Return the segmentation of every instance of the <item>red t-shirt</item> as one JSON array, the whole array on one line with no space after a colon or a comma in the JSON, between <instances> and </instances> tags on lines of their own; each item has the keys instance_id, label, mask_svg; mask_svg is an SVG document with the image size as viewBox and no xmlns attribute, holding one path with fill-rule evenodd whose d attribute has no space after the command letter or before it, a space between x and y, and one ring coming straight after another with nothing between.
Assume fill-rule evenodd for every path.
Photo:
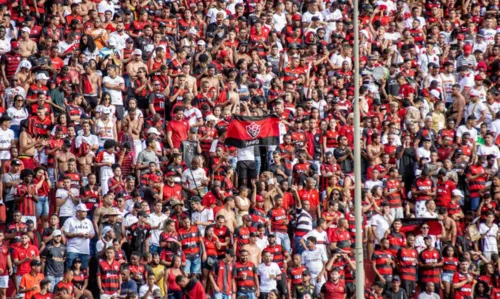
<instances>
[{"instance_id":1,"label":"red t-shirt","mask_svg":"<svg viewBox=\"0 0 500 299\"><path fill-rule=\"evenodd\" d=\"M187 140L190 127L188 121L183 120L179 121L175 120L173 120L168 123L166 132L167 131L172 133L171 138L173 147L176 148L180 148L181 142Z\"/></svg>"}]
</instances>

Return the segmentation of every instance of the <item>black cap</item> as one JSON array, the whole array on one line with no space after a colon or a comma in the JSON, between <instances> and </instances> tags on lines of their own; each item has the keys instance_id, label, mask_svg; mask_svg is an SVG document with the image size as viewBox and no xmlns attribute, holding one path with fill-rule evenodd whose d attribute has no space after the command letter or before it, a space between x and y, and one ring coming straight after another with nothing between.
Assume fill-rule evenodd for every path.
<instances>
[{"instance_id":1,"label":"black cap","mask_svg":"<svg viewBox=\"0 0 500 299\"><path fill-rule=\"evenodd\" d=\"M194 196L189 199L193 202L200 202L202 201L201 197L197 196Z\"/></svg>"},{"instance_id":2,"label":"black cap","mask_svg":"<svg viewBox=\"0 0 500 299\"><path fill-rule=\"evenodd\" d=\"M438 175L446 175L447 171L443 168L442 168L438 171Z\"/></svg>"},{"instance_id":3,"label":"black cap","mask_svg":"<svg viewBox=\"0 0 500 299\"><path fill-rule=\"evenodd\" d=\"M141 209L142 208L142 204L140 202L136 202L134 205L134 209Z\"/></svg>"},{"instance_id":4,"label":"black cap","mask_svg":"<svg viewBox=\"0 0 500 299\"><path fill-rule=\"evenodd\" d=\"M146 217L148 216L147 212L142 210L140 211L139 211L137 215L139 216Z\"/></svg>"},{"instance_id":5,"label":"black cap","mask_svg":"<svg viewBox=\"0 0 500 299\"><path fill-rule=\"evenodd\" d=\"M42 265L40 261L38 260L32 260L30 263L30 265L31 267L36 266L40 266Z\"/></svg>"},{"instance_id":6,"label":"black cap","mask_svg":"<svg viewBox=\"0 0 500 299\"><path fill-rule=\"evenodd\" d=\"M12 160L11 162L11 165L16 166L21 166L22 164L20 160L14 159L16 160Z\"/></svg>"},{"instance_id":7,"label":"black cap","mask_svg":"<svg viewBox=\"0 0 500 299\"><path fill-rule=\"evenodd\" d=\"M401 281L400 277L398 275L394 275L392 279L393 283L395 281Z\"/></svg>"}]
</instances>

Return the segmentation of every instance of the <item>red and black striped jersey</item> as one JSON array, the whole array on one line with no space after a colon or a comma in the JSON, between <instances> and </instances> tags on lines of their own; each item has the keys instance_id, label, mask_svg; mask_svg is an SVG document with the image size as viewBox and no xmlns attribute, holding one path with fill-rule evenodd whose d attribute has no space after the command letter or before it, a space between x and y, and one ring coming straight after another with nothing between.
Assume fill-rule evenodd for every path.
<instances>
[{"instance_id":1,"label":"red and black striped jersey","mask_svg":"<svg viewBox=\"0 0 500 299\"><path fill-rule=\"evenodd\" d=\"M14 187L14 197L22 199L21 200L18 207L22 215L29 216L36 216L36 204L37 200L33 197L38 195L38 192L34 184L27 185L23 183Z\"/></svg>"},{"instance_id":2,"label":"red and black striped jersey","mask_svg":"<svg viewBox=\"0 0 500 299\"><path fill-rule=\"evenodd\" d=\"M114 260L110 264L105 260L100 262L97 272L97 276L101 278L101 285L103 290L105 294L109 295L114 294L120 289L120 263Z\"/></svg>"},{"instance_id":3,"label":"red and black striped jersey","mask_svg":"<svg viewBox=\"0 0 500 299\"><path fill-rule=\"evenodd\" d=\"M430 282L435 283L439 283L441 278L441 267L433 267L431 268L423 268L419 269L420 281L425 283ZM440 252L433 248L431 249L425 249L420 253L419 257L419 261L424 264L428 264L441 263L442 259Z\"/></svg>"},{"instance_id":4,"label":"red and black striped jersey","mask_svg":"<svg viewBox=\"0 0 500 299\"><path fill-rule=\"evenodd\" d=\"M200 250L201 236L197 227L193 225L188 229L182 228L178 230L179 237L178 238L182 246L182 250L188 259L189 258L196 257L200 255Z\"/></svg>"},{"instance_id":5,"label":"red and black striped jersey","mask_svg":"<svg viewBox=\"0 0 500 299\"><path fill-rule=\"evenodd\" d=\"M237 262L234 268L233 276L236 282L237 292L241 292L246 293L255 291L255 279L257 276L257 270L255 266L252 262L248 261L245 263Z\"/></svg>"},{"instance_id":6,"label":"red and black striped jersey","mask_svg":"<svg viewBox=\"0 0 500 299\"><path fill-rule=\"evenodd\" d=\"M412 248L400 248L398 252L397 257L399 272L400 276L402 280L413 281L417 281L417 271L418 253L416 249Z\"/></svg>"}]
</instances>

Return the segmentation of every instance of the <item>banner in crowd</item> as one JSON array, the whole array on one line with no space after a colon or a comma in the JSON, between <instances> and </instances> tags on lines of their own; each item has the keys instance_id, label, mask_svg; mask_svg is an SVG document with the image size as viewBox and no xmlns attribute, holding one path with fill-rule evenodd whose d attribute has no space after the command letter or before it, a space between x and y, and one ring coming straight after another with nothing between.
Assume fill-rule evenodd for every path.
<instances>
[{"instance_id":1,"label":"banner in crowd","mask_svg":"<svg viewBox=\"0 0 500 299\"><path fill-rule=\"evenodd\" d=\"M421 229L420 229L423 224L429 224L429 230L428 234L436 236L442 234L442 226L438 219L432 218L405 218L400 220L402 221L402 227L400 231L405 233L412 232L416 235L421 234Z\"/></svg>"},{"instance_id":2,"label":"banner in crowd","mask_svg":"<svg viewBox=\"0 0 500 299\"><path fill-rule=\"evenodd\" d=\"M247 116L233 115L227 129L225 144L239 148L244 148L250 146L260 146L279 145L279 124L280 120L277 115L271 114L272 115L260 116Z\"/></svg>"}]
</instances>

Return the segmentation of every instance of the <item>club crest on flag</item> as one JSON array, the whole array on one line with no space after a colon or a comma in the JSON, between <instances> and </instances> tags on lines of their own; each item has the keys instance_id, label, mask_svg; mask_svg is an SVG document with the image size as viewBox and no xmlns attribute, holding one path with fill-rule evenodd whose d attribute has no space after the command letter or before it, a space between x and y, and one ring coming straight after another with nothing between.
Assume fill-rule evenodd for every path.
<instances>
[{"instance_id":1,"label":"club crest on flag","mask_svg":"<svg viewBox=\"0 0 500 299\"><path fill-rule=\"evenodd\" d=\"M254 139L255 138L258 136L261 130L261 125L259 125L254 122L252 122L252 123L246 126L246 130L249 136Z\"/></svg>"}]
</instances>

